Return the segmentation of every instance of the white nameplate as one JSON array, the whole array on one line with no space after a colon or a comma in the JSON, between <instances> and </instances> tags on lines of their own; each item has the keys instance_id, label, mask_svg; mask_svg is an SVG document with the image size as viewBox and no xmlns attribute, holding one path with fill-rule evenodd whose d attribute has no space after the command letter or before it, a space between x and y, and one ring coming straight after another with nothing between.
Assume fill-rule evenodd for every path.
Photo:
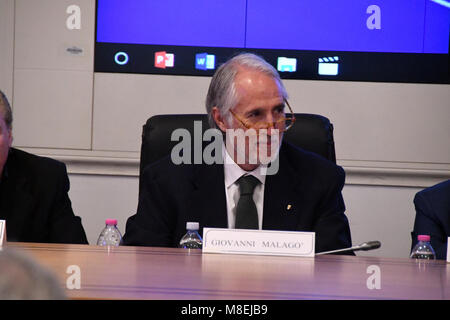
<instances>
[{"instance_id":1,"label":"white nameplate","mask_svg":"<svg viewBox=\"0 0 450 320\"><path fill-rule=\"evenodd\" d=\"M203 228L203 243L202 252L207 253L251 254L258 255L304 256L305 257L314 257L315 251L315 232L275 231L238 229Z\"/></svg>"},{"instance_id":2,"label":"white nameplate","mask_svg":"<svg viewBox=\"0 0 450 320\"><path fill-rule=\"evenodd\" d=\"M0 248L2 247L5 242L6 245L6 221L4 220L0 220Z\"/></svg>"},{"instance_id":3,"label":"white nameplate","mask_svg":"<svg viewBox=\"0 0 450 320\"><path fill-rule=\"evenodd\" d=\"M450 237L448 237L447 246L447 262L450 262Z\"/></svg>"}]
</instances>

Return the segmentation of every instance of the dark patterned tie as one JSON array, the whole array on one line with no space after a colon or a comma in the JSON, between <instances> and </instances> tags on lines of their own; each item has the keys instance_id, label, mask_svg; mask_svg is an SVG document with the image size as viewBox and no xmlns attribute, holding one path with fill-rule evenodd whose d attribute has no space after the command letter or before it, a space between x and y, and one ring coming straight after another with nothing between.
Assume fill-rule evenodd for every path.
<instances>
[{"instance_id":1,"label":"dark patterned tie","mask_svg":"<svg viewBox=\"0 0 450 320\"><path fill-rule=\"evenodd\" d=\"M237 204L235 229L258 229L258 218L257 209L255 203L253 199L253 193L255 188L260 182L258 179L251 175L246 175L248 176L243 176L236 181L239 185L240 193L240 198Z\"/></svg>"}]
</instances>

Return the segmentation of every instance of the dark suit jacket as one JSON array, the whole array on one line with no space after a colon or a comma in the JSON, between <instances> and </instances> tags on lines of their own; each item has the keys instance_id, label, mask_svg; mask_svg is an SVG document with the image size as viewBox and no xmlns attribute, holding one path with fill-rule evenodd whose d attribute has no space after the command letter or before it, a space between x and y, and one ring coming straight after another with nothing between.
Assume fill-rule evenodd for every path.
<instances>
[{"instance_id":1,"label":"dark suit jacket","mask_svg":"<svg viewBox=\"0 0 450 320\"><path fill-rule=\"evenodd\" d=\"M6 219L7 241L58 243L73 243L88 244L87 239L80 218L74 215L68 194L69 182L65 165L61 162L48 158L40 157L11 147L0 184L0 219Z\"/></svg>"},{"instance_id":2,"label":"dark suit jacket","mask_svg":"<svg viewBox=\"0 0 450 320\"><path fill-rule=\"evenodd\" d=\"M161 161L147 166L143 173L143 185L139 199L137 214L128 219L123 243L130 245L161 246L176 247L186 231L186 221L199 222L201 235L204 227L228 228L223 165L174 165L168 157ZM316 155L299 149L283 142L280 153L279 173L266 176L263 212L263 230L316 231L316 252L343 248L352 246L348 221L344 213L345 208L341 192L344 184L345 174L342 168ZM287 210L287 204L291 204L291 210Z\"/></svg>"},{"instance_id":3,"label":"dark suit jacket","mask_svg":"<svg viewBox=\"0 0 450 320\"><path fill-rule=\"evenodd\" d=\"M411 234L412 238L412 244L411 249L415 246L418 241L417 238L418 235L430 235L432 247L435 251L437 259L446 259L448 238L450 235L450 179L434 186L425 189L419 192L415 196L414 201L416 213L414 228Z\"/></svg>"}]
</instances>

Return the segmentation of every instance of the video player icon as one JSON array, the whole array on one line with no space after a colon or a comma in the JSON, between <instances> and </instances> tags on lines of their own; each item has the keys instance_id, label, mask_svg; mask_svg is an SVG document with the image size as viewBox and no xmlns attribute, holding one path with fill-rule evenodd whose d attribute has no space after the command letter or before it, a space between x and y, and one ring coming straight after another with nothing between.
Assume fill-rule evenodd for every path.
<instances>
[{"instance_id":1,"label":"video player icon","mask_svg":"<svg viewBox=\"0 0 450 320\"><path fill-rule=\"evenodd\" d=\"M321 75L326 75L333 76L338 75L339 71L339 59L338 55L333 57L323 57L318 59L319 62L318 67L318 74Z\"/></svg>"}]
</instances>

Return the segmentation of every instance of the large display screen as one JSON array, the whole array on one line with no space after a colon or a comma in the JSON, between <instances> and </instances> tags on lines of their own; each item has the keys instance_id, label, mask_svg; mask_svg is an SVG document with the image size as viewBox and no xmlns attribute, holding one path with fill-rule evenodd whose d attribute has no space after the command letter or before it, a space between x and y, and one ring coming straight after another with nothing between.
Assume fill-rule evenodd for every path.
<instances>
[{"instance_id":1,"label":"large display screen","mask_svg":"<svg viewBox=\"0 0 450 320\"><path fill-rule=\"evenodd\" d=\"M283 78L365 81L450 83L449 45L450 33L450 1L440 0L225 0L175 0L156 1L148 0L97 0L97 16L95 66L95 72L116 72L185 75L212 75L217 66L239 52L253 52L262 56L276 67Z\"/></svg>"}]
</instances>

